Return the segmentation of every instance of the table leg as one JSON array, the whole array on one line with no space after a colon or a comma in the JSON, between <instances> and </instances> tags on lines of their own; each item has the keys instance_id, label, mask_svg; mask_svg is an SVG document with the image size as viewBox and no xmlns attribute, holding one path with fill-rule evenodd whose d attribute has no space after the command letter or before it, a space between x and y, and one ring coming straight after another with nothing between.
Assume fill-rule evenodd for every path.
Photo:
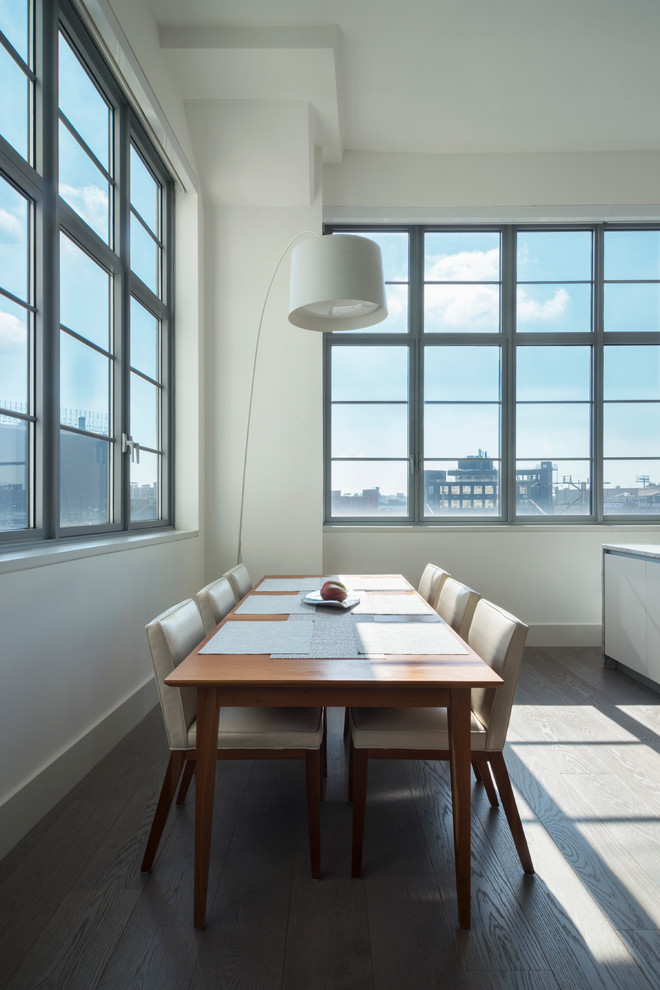
<instances>
[{"instance_id":1,"label":"table leg","mask_svg":"<svg viewBox=\"0 0 660 990\"><path fill-rule=\"evenodd\" d=\"M455 859L459 928L470 929L471 843L470 740L470 711L471 693L469 688L453 688L451 692L450 704L448 709L450 757Z\"/></svg>"},{"instance_id":2,"label":"table leg","mask_svg":"<svg viewBox=\"0 0 660 990\"><path fill-rule=\"evenodd\" d=\"M216 769L219 710L217 703L217 690L213 687L197 687L196 796L194 896L194 928L203 929L206 925L206 909Z\"/></svg>"}]
</instances>

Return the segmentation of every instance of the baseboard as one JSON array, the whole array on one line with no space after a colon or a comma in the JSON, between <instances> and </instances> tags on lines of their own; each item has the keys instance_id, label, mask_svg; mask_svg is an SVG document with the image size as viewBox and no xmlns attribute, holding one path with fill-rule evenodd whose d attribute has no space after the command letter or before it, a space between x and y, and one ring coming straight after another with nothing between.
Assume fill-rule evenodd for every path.
<instances>
[{"instance_id":1,"label":"baseboard","mask_svg":"<svg viewBox=\"0 0 660 990\"><path fill-rule=\"evenodd\" d=\"M545 647L543 646L572 647L602 646L602 625L598 624L562 624L530 625L527 640L527 646Z\"/></svg>"},{"instance_id":2,"label":"baseboard","mask_svg":"<svg viewBox=\"0 0 660 990\"><path fill-rule=\"evenodd\" d=\"M42 817L46 814L158 703L153 675L96 724L0 805L0 858L4 857Z\"/></svg>"}]
</instances>

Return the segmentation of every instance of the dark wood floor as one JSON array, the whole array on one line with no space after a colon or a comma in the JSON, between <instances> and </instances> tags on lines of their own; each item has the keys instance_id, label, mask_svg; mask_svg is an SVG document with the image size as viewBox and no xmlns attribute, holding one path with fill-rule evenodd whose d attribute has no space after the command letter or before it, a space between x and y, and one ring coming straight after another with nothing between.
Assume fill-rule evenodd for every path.
<instances>
[{"instance_id":1,"label":"dark wood floor","mask_svg":"<svg viewBox=\"0 0 660 990\"><path fill-rule=\"evenodd\" d=\"M45 988L184 990L190 988L401 990L439 987L466 990L554 990L561 988L652 990L660 985L660 697L617 671L603 669L596 649L528 649L519 685L506 753L537 874L523 876L502 812L490 809L480 784L474 784L472 931L457 931L447 767L443 765L375 762L371 765L363 880L350 880L350 807L346 802L346 766L339 709L330 711L329 778L322 815L323 879L309 879L302 768L297 762L219 764L207 931L192 929L192 843L194 800L173 811L153 874L143 877L138 867L167 756L159 708L153 712L0 863L0 986L18 990Z\"/></svg>"}]
</instances>

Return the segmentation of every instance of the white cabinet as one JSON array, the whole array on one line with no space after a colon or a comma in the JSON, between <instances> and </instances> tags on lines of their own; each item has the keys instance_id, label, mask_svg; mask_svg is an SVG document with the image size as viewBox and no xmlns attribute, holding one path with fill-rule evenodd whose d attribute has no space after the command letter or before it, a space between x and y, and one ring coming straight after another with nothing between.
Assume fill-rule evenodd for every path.
<instances>
[{"instance_id":1,"label":"white cabinet","mask_svg":"<svg viewBox=\"0 0 660 990\"><path fill-rule=\"evenodd\" d=\"M603 597L604 651L605 657L614 660L660 684L660 546L651 546L646 550L640 546L613 546L603 548Z\"/></svg>"}]
</instances>

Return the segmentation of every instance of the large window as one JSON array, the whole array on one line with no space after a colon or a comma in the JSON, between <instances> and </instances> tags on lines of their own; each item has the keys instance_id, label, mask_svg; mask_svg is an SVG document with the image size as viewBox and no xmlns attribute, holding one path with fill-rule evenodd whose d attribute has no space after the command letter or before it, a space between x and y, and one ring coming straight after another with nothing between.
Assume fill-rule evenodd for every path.
<instances>
[{"instance_id":1,"label":"large window","mask_svg":"<svg viewBox=\"0 0 660 990\"><path fill-rule=\"evenodd\" d=\"M172 522L171 471L172 232L173 182L69 0L0 0L0 78L5 96L0 105L0 545L167 525Z\"/></svg>"},{"instance_id":2,"label":"large window","mask_svg":"<svg viewBox=\"0 0 660 990\"><path fill-rule=\"evenodd\" d=\"M326 521L422 523L511 522L657 521L660 516L660 227L590 224L577 226L531 226L364 228L330 228L371 237L381 245L390 314L384 322L366 330L326 335Z\"/></svg>"}]
</instances>

